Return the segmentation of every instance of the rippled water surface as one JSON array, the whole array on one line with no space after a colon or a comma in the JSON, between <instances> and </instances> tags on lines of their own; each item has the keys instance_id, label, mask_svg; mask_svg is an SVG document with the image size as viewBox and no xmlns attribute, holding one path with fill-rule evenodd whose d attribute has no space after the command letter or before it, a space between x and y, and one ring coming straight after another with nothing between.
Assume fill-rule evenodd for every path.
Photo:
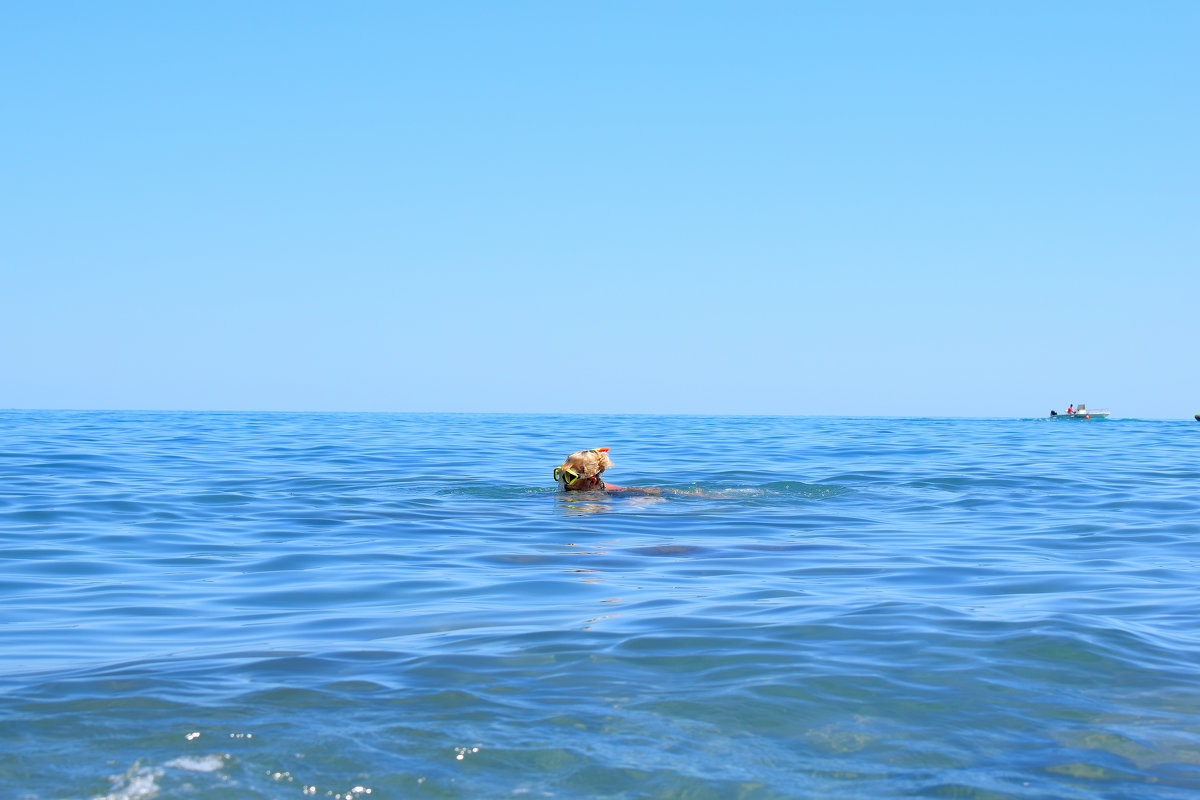
<instances>
[{"instance_id":1,"label":"rippled water surface","mask_svg":"<svg viewBox=\"0 0 1200 800\"><path fill-rule=\"evenodd\" d=\"M801 798L1194 798L1200 795L1200 424L1193 422L720 417L0 412L0 796L18 798ZM549 473L571 450L610 445L613 483L668 488L662 496L556 494Z\"/></svg>"}]
</instances>

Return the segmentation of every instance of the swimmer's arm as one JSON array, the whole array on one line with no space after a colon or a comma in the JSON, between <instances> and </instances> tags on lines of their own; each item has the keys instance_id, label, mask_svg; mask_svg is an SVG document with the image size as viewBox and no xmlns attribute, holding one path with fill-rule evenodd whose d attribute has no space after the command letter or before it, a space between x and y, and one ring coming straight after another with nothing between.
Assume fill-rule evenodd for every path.
<instances>
[{"instance_id":1,"label":"swimmer's arm","mask_svg":"<svg viewBox=\"0 0 1200 800\"><path fill-rule=\"evenodd\" d=\"M707 498L719 497L720 495L710 493L702 489L666 489L658 487L625 487L606 484L607 491L643 494L656 496L666 494Z\"/></svg>"},{"instance_id":2,"label":"swimmer's arm","mask_svg":"<svg viewBox=\"0 0 1200 800\"><path fill-rule=\"evenodd\" d=\"M618 486L610 484L606 484L607 491L614 491L636 493L651 495L658 495L663 493L663 489L656 487L628 487Z\"/></svg>"}]
</instances>

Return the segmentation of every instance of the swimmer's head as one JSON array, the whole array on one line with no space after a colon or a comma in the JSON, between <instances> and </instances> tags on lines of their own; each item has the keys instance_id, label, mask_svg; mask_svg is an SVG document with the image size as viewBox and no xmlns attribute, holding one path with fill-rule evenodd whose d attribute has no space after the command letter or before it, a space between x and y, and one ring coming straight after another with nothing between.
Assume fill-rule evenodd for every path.
<instances>
[{"instance_id":1,"label":"swimmer's head","mask_svg":"<svg viewBox=\"0 0 1200 800\"><path fill-rule=\"evenodd\" d=\"M605 487L599 476L613 464L607 454L609 447L602 448L580 451L570 454L559 467L555 468L553 475L560 488L566 491L576 491L600 489Z\"/></svg>"}]
</instances>

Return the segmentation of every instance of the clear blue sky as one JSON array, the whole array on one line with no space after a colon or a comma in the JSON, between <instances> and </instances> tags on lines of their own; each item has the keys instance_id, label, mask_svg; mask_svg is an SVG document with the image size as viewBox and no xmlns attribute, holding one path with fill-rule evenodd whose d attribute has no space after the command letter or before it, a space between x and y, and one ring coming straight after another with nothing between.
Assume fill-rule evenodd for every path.
<instances>
[{"instance_id":1,"label":"clear blue sky","mask_svg":"<svg viewBox=\"0 0 1200 800\"><path fill-rule=\"evenodd\" d=\"M1200 2L1170 2L611 2L16 2L0 10L0 407L1037 416L1081 400L1127 417L1190 417L1200 405Z\"/></svg>"}]
</instances>

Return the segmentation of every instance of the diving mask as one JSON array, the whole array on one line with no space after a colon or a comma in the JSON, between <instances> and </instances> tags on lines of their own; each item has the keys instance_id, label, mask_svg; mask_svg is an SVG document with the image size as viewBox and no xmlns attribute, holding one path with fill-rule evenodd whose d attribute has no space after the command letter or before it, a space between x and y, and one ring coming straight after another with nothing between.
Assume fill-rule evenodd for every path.
<instances>
[{"instance_id":1,"label":"diving mask","mask_svg":"<svg viewBox=\"0 0 1200 800\"><path fill-rule=\"evenodd\" d=\"M555 482L562 482L566 488L572 487L575 483L581 479L580 475L569 468L563 467L555 467L553 474Z\"/></svg>"}]
</instances>

